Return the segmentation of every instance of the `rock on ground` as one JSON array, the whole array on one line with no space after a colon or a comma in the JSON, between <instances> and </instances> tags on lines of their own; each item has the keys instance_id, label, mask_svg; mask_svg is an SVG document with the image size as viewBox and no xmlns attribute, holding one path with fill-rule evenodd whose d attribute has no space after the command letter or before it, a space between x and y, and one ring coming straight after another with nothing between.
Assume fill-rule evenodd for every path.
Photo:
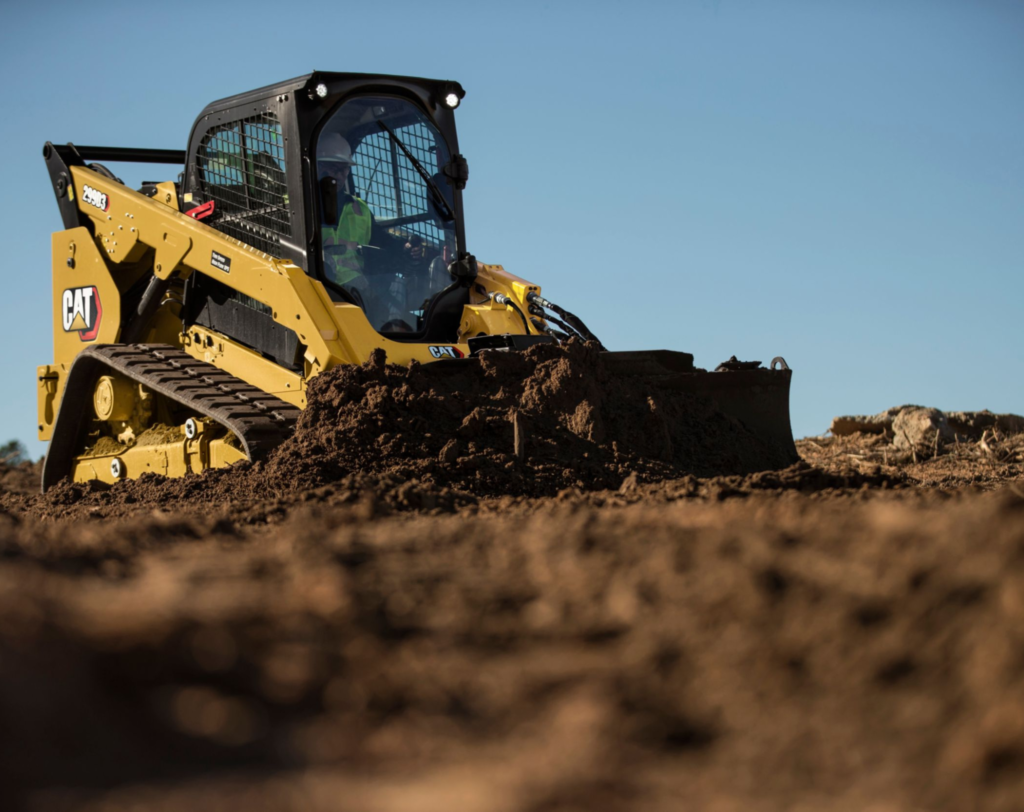
<instances>
[{"instance_id":1,"label":"rock on ground","mask_svg":"<svg viewBox=\"0 0 1024 812\"><path fill-rule=\"evenodd\" d=\"M929 448L937 448L940 443L951 441L955 435L942 412L933 408L916 407L904 409L894 418L892 428L894 436L893 444L899 450L915 450Z\"/></svg>"},{"instance_id":2,"label":"rock on ground","mask_svg":"<svg viewBox=\"0 0 1024 812\"><path fill-rule=\"evenodd\" d=\"M915 405L905 405L891 408L875 415L850 415L834 417L830 427L831 434L836 437L858 434L880 434L894 438L897 448L909 450L923 444L934 443L934 436L938 431L940 443L960 439L978 440L987 429L1006 434L1016 434L1024 432L1024 417L1013 414L995 414L987 410L943 412L937 409Z\"/></svg>"}]
</instances>

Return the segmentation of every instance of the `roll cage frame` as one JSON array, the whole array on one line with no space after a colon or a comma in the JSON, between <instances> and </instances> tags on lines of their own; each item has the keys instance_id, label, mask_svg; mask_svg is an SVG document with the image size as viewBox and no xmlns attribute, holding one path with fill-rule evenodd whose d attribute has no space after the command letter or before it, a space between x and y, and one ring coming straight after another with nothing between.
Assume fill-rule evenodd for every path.
<instances>
[{"instance_id":1,"label":"roll cage frame","mask_svg":"<svg viewBox=\"0 0 1024 812\"><path fill-rule=\"evenodd\" d=\"M461 98L465 93L458 82L386 75L315 72L308 75L213 102L202 111L193 125L189 140L181 193L200 195L202 190L198 154L206 134L219 125L226 125L253 115L271 113L277 117L283 134L286 177L290 206L292 239L280 239L280 255L339 292L341 288L328 280L323 268L320 224L323 216L319 197L315 146L322 126L346 101L361 96L378 95L402 98L416 105L436 126L447 143L451 155L460 157L454 113L442 100L447 93L454 92ZM453 183L452 190L456 239L460 255L467 253L461 187ZM316 91L321 84L327 93L321 97Z\"/></svg>"}]
</instances>

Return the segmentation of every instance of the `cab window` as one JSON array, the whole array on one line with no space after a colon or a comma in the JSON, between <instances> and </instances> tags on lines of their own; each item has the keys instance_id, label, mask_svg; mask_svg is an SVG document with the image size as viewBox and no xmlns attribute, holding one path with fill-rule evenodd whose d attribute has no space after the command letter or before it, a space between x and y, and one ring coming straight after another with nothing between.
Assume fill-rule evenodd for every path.
<instances>
[{"instance_id":1,"label":"cab window","mask_svg":"<svg viewBox=\"0 0 1024 812\"><path fill-rule=\"evenodd\" d=\"M452 188L442 170L451 157L445 140L426 114L407 100L387 97L362 97L345 102L326 122L317 141L317 171L322 215L320 222L323 278L344 290L365 312L373 327L382 333L416 333L424 329L423 318L432 298L453 283L447 267L457 254Z\"/></svg>"}]
</instances>

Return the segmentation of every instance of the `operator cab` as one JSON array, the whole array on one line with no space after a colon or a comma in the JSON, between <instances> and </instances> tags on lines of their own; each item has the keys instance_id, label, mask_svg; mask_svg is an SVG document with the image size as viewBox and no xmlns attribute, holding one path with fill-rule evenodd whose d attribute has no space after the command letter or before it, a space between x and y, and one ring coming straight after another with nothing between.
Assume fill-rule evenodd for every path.
<instances>
[{"instance_id":1,"label":"operator cab","mask_svg":"<svg viewBox=\"0 0 1024 812\"><path fill-rule=\"evenodd\" d=\"M459 83L404 77L319 72L216 102L208 106L193 125L182 189L185 208L213 205L207 224L269 255L290 260L323 283L335 300L358 305L376 331L398 341L453 341L477 266L466 250L461 198L469 170L458 149L453 112L465 94ZM268 315L266 303L242 301L214 276L193 282L189 312L207 321L228 296L236 333L241 330L239 306ZM262 335L267 331L254 325L248 336Z\"/></svg>"},{"instance_id":2,"label":"operator cab","mask_svg":"<svg viewBox=\"0 0 1024 812\"><path fill-rule=\"evenodd\" d=\"M421 333L430 301L454 282L447 268L457 257L454 188L444 171L452 156L442 135L427 115L407 99L384 96L358 96L342 103L324 122L317 139L316 162L321 214L321 262L325 279L338 286L365 311L370 324L381 333Z\"/></svg>"}]
</instances>

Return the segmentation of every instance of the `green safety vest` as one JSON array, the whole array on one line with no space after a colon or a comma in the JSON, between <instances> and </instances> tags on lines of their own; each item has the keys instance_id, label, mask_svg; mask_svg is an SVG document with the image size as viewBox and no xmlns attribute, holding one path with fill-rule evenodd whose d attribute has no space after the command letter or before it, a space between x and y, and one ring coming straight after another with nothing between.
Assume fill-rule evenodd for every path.
<instances>
[{"instance_id":1,"label":"green safety vest","mask_svg":"<svg viewBox=\"0 0 1024 812\"><path fill-rule=\"evenodd\" d=\"M359 251L359 245L369 245L372 231L372 216L366 203L358 198L351 198L342 209L337 227L322 226L322 238L325 261L325 271L329 279L338 284L345 284L363 274L363 258ZM325 250L334 246L340 246L345 250Z\"/></svg>"}]
</instances>

